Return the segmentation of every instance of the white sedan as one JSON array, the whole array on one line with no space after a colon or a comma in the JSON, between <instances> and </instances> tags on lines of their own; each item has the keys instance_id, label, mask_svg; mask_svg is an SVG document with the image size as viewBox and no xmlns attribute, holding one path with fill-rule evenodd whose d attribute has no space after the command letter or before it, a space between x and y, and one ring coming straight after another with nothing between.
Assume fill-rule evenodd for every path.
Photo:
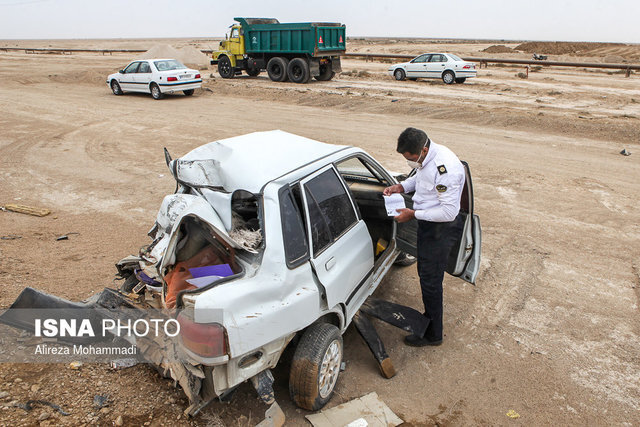
<instances>
[{"instance_id":1,"label":"white sedan","mask_svg":"<svg viewBox=\"0 0 640 427\"><path fill-rule=\"evenodd\" d=\"M107 83L115 95L121 95L125 92L137 92L150 93L154 99L161 99L165 93L174 93L182 91L187 96L193 95L195 89L200 88L202 83L201 75L198 70L190 69L175 59L149 59L147 60L137 60L130 63L123 69L107 77Z\"/></svg>"},{"instance_id":2,"label":"white sedan","mask_svg":"<svg viewBox=\"0 0 640 427\"><path fill-rule=\"evenodd\" d=\"M408 62L392 65L388 70L389 74L397 80L405 80L405 78L412 80L419 78L433 78L442 79L446 84L459 83L463 83L467 78L476 77L477 72L475 63L466 61L453 54L447 53L425 53Z\"/></svg>"}]
</instances>

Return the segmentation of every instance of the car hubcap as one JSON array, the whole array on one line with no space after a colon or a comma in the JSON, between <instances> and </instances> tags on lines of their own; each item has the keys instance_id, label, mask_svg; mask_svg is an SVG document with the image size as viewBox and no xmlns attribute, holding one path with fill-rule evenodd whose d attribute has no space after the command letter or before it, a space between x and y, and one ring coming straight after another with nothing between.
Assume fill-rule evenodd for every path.
<instances>
[{"instance_id":1,"label":"car hubcap","mask_svg":"<svg viewBox=\"0 0 640 427\"><path fill-rule=\"evenodd\" d=\"M152 89L152 93L154 97L157 97L159 94L159 90L157 86L154 86Z\"/></svg>"},{"instance_id":2,"label":"car hubcap","mask_svg":"<svg viewBox=\"0 0 640 427\"><path fill-rule=\"evenodd\" d=\"M399 70L397 73L396 71L396 78L397 80L401 80L402 76L402 74Z\"/></svg>"},{"instance_id":3,"label":"car hubcap","mask_svg":"<svg viewBox=\"0 0 640 427\"><path fill-rule=\"evenodd\" d=\"M324 355L320 369L319 382L319 394L323 399L329 396L335 385L339 374L341 359L341 347L338 340L333 340L329 346Z\"/></svg>"},{"instance_id":4,"label":"car hubcap","mask_svg":"<svg viewBox=\"0 0 640 427\"><path fill-rule=\"evenodd\" d=\"M445 82L448 83L452 82L453 80L453 76L452 78L451 74L446 74L445 77Z\"/></svg>"}]
</instances>

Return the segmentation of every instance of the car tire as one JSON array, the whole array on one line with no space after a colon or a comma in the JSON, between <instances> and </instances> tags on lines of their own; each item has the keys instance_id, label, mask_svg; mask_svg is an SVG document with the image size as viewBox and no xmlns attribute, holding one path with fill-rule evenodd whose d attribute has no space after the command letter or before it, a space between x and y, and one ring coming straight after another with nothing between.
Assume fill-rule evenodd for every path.
<instances>
[{"instance_id":1,"label":"car tire","mask_svg":"<svg viewBox=\"0 0 640 427\"><path fill-rule=\"evenodd\" d=\"M260 73L261 72L260 69L256 69L252 68L246 70L247 75L251 76L252 77L258 76Z\"/></svg>"},{"instance_id":2,"label":"car tire","mask_svg":"<svg viewBox=\"0 0 640 427\"><path fill-rule=\"evenodd\" d=\"M188 90L184 90L183 92L185 96L192 96L194 93L194 89L190 89Z\"/></svg>"},{"instance_id":3,"label":"car tire","mask_svg":"<svg viewBox=\"0 0 640 427\"><path fill-rule=\"evenodd\" d=\"M153 99L158 100L162 99L164 96L159 87L156 83L151 83L150 88L151 95Z\"/></svg>"},{"instance_id":4,"label":"car tire","mask_svg":"<svg viewBox=\"0 0 640 427\"><path fill-rule=\"evenodd\" d=\"M218 72L221 77L227 79L233 78L235 74L235 71L232 66L230 59L226 56L221 56L218 60Z\"/></svg>"},{"instance_id":5,"label":"car tire","mask_svg":"<svg viewBox=\"0 0 640 427\"><path fill-rule=\"evenodd\" d=\"M287 74L290 81L295 83L302 84L307 83L311 77L310 72L309 65L307 60L303 58L293 58L289 63L287 69Z\"/></svg>"},{"instance_id":6,"label":"car tire","mask_svg":"<svg viewBox=\"0 0 640 427\"><path fill-rule=\"evenodd\" d=\"M318 81L328 81L332 79L335 75L335 73L332 69L332 68L331 64L321 64L319 68L320 68L320 73L318 76L314 76L314 78Z\"/></svg>"},{"instance_id":7,"label":"car tire","mask_svg":"<svg viewBox=\"0 0 640 427\"><path fill-rule=\"evenodd\" d=\"M326 323L319 323L311 326L305 331L297 345L292 361L289 382L289 389L291 398L297 406L308 410L315 411L321 409L331 398L339 375L343 354L343 341L339 330L336 326Z\"/></svg>"},{"instance_id":8,"label":"car tire","mask_svg":"<svg viewBox=\"0 0 640 427\"><path fill-rule=\"evenodd\" d=\"M464 78L456 78L455 81L457 84L461 84L465 82L466 80L466 78L462 77Z\"/></svg>"},{"instance_id":9,"label":"car tire","mask_svg":"<svg viewBox=\"0 0 640 427\"><path fill-rule=\"evenodd\" d=\"M417 258L407 253L403 252L401 252L397 257L395 261L394 262L395 265L402 266L408 266L412 265L417 262Z\"/></svg>"},{"instance_id":10,"label":"car tire","mask_svg":"<svg viewBox=\"0 0 640 427\"><path fill-rule=\"evenodd\" d=\"M285 82L288 78L287 72L288 64L289 63L287 59L282 57L274 57L269 60L267 64L267 73L270 79L275 82Z\"/></svg>"},{"instance_id":11,"label":"car tire","mask_svg":"<svg viewBox=\"0 0 640 427\"><path fill-rule=\"evenodd\" d=\"M123 92L117 80L112 80L110 85L112 90L113 94L118 96L123 94Z\"/></svg>"},{"instance_id":12,"label":"car tire","mask_svg":"<svg viewBox=\"0 0 640 427\"><path fill-rule=\"evenodd\" d=\"M404 70L400 69L396 69L394 72L394 76L395 80L400 81L401 81L405 80L406 76L406 74Z\"/></svg>"},{"instance_id":13,"label":"car tire","mask_svg":"<svg viewBox=\"0 0 640 427\"><path fill-rule=\"evenodd\" d=\"M453 72L449 70L446 70L442 75L442 79L445 84L453 84L455 81L455 76Z\"/></svg>"}]
</instances>

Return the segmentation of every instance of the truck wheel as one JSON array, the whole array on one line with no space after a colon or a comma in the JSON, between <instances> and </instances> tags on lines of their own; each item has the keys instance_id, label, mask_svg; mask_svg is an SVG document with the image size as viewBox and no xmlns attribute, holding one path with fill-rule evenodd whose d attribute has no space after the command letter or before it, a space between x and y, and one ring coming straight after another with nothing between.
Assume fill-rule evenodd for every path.
<instances>
[{"instance_id":1,"label":"truck wheel","mask_svg":"<svg viewBox=\"0 0 640 427\"><path fill-rule=\"evenodd\" d=\"M151 83L150 90L152 98L156 100L159 100L163 98L163 95L159 87L156 83Z\"/></svg>"},{"instance_id":2,"label":"truck wheel","mask_svg":"<svg viewBox=\"0 0 640 427\"><path fill-rule=\"evenodd\" d=\"M466 77L464 78L456 78L455 81L456 83L461 84L465 82L466 81Z\"/></svg>"},{"instance_id":3,"label":"truck wheel","mask_svg":"<svg viewBox=\"0 0 640 427\"><path fill-rule=\"evenodd\" d=\"M218 69L219 75L223 78L233 78L235 74L230 59L226 56L221 56L218 60Z\"/></svg>"},{"instance_id":4,"label":"truck wheel","mask_svg":"<svg viewBox=\"0 0 640 427\"><path fill-rule=\"evenodd\" d=\"M282 57L275 57L271 58L267 64L267 72L270 79L275 82L282 82L287 80L287 68L289 63L287 59Z\"/></svg>"},{"instance_id":5,"label":"truck wheel","mask_svg":"<svg viewBox=\"0 0 640 427\"><path fill-rule=\"evenodd\" d=\"M442 75L442 79L445 84L453 84L455 81L455 76L453 72L448 70L449 71L445 71Z\"/></svg>"},{"instance_id":6,"label":"truck wheel","mask_svg":"<svg viewBox=\"0 0 640 427\"><path fill-rule=\"evenodd\" d=\"M289 389L291 398L298 407L315 411L321 409L329 400L334 390L339 375L343 352L343 340L337 327L327 323L319 323L309 327L305 332L297 345L292 361L289 382Z\"/></svg>"},{"instance_id":7,"label":"truck wheel","mask_svg":"<svg viewBox=\"0 0 640 427\"><path fill-rule=\"evenodd\" d=\"M112 80L110 85L113 93L115 95L122 95L123 93L123 92L119 84L116 80Z\"/></svg>"},{"instance_id":8,"label":"truck wheel","mask_svg":"<svg viewBox=\"0 0 640 427\"><path fill-rule=\"evenodd\" d=\"M333 72L331 64L323 64L321 65L320 66L320 73L318 76L314 76L315 79L319 81L328 81L332 79L335 75L335 72Z\"/></svg>"},{"instance_id":9,"label":"truck wheel","mask_svg":"<svg viewBox=\"0 0 640 427\"><path fill-rule=\"evenodd\" d=\"M292 82L297 83L303 84L308 82L310 78L310 71L308 62L302 58L295 58L290 61L288 65L287 72L289 78Z\"/></svg>"},{"instance_id":10,"label":"truck wheel","mask_svg":"<svg viewBox=\"0 0 640 427\"><path fill-rule=\"evenodd\" d=\"M260 69L255 69L251 68L253 69L247 69L246 71L247 75L251 76L252 77L258 76L260 73Z\"/></svg>"}]
</instances>

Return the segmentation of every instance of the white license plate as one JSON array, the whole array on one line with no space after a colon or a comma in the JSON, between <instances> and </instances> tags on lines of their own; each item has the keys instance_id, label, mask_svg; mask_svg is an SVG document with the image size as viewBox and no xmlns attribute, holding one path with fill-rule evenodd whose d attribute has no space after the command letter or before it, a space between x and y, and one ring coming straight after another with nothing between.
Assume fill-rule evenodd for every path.
<instances>
[{"instance_id":1,"label":"white license plate","mask_svg":"<svg viewBox=\"0 0 640 427\"><path fill-rule=\"evenodd\" d=\"M190 74L186 74L184 75L180 75L179 78L182 79L190 79L191 77L191 75Z\"/></svg>"}]
</instances>

